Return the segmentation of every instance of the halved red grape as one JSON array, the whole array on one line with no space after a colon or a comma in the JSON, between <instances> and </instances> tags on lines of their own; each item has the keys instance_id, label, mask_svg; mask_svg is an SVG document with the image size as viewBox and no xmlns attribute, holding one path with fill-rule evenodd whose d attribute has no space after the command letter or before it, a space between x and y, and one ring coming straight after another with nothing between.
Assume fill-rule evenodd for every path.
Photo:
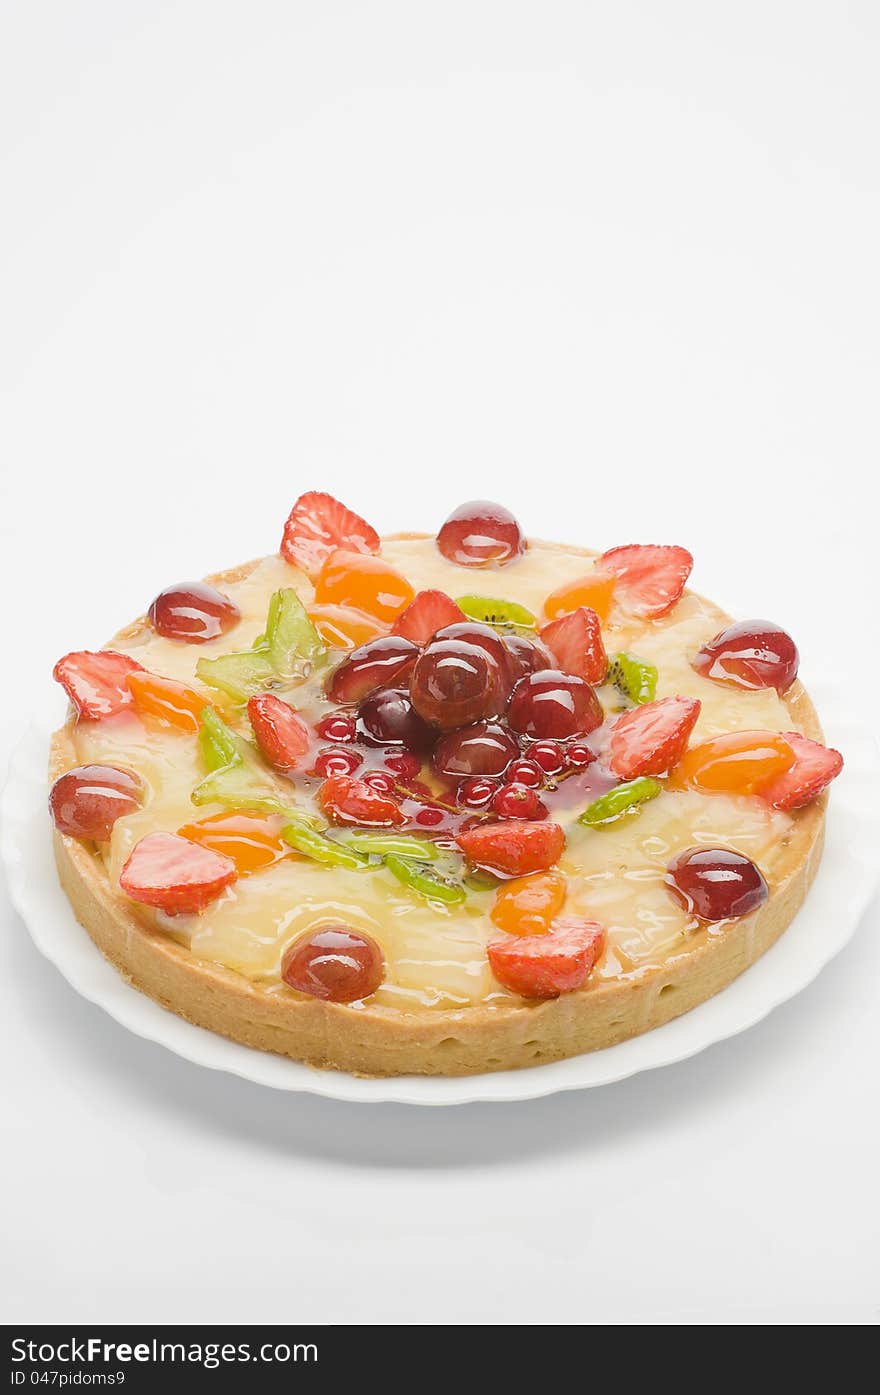
<instances>
[{"instance_id":1,"label":"halved red grape","mask_svg":"<svg viewBox=\"0 0 880 1395\"><path fill-rule=\"evenodd\" d=\"M50 809L55 825L62 834L78 838L106 842L110 837L114 823L120 817L134 812L140 805L142 786L138 777L123 768L101 765L88 765L74 768L58 778L51 788L49 800Z\"/></svg>"},{"instance_id":2,"label":"halved red grape","mask_svg":"<svg viewBox=\"0 0 880 1395\"><path fill-rule=\"evenodd\" d=\"M780 695L787 691L797 676L799 661L798 651L790 635L775 623L761 620L737 622L722 631L700 649L692 661L694 669L705 676L750 689L775 688Z\"/></svg>"},{"instance_id":3,"label":"halved red grape","mask_svg":"<svg viewBox=\"0 0 880 1395\"><path fill-rule=\"evenodd\" d=\"M155 630L164 637L194 643L205 643L229 631L240 619L239 607L227 596L205 582L190 582L167 587L155 598L149 609L149 618Z\"/></svg>"},{"instance_id":4,"label":"halved red grape","mask_svg":"<svg viewBox=\"0 0 880 1395\"><path fill-rule=\"evenodd\" d=\"M443 627L434 635L434 641L459 640L483 649L495 662L502 671L510 670L510 656L504 641L494 628L478 621L464 620Z\"/></svg>"},{"instance_id":5,"label":"halved red grape","mask_svg":"<svg viewBox=\"0 0 880 1395\"><path fill-rule=\"evenodd\" d=\"M367 998L377 990L384 976L384 963L381 949L370 936L341 924L331 924L323 927L289 947L282 960L281 977L289 987L313 997L332 1002L347 1003Z\"/></svg>"},{"instance_id":6,"label":"halved red grape","mask_svg":"<svg viewBox=\"0 0 880 1395\"><path fill-rule=\"evenodd\" d=\"M507 766L519 753L519 745L509 730L500 723L493 721L482 721L452 731L440 740L434 750L433 765L439 773L457 776L480 776L501 774Z\"/></svg>"},{"instance_id":7,"label":"halved red grape","mask_svg":"<svg viewBox=\"0 0 880 1395\"><path fill-rule=\"evenodd\" d=\"M515 517L502 505L482 500L475 500L462 505L451 514L441 528L437 537L438 548L447 559L459 565L475 567L505 564L519 556L525 548L523 533Z\"/></svg>"},{"instance_id":8,"label":"halved red grape","mask_svg":"<svg viewBox=\"0 0 880 1395\"><path fill-rule=\"evenodd\" d=\"M506 700L505 686L498 666L484 648L455 639L433 640L421 654L414 667L410 687L413 705L424 719L443 730L450 730L499 714Z\"/></svg>"},{"instance_id":9,"label":"halved red grape","mask_svg":"<svg viewBox=\"0 0 880 1395\"><path fill-rule=\"evenodd\" d=\"M546 644L536 636L531 639L519 634L509 634L504 637L504 644L509 653L514 681L532 672L555 667L556 660Z\"/></svg>"},{"instance_id":10,"label":"halved red grape","mask_svg":"<svg viewBox=\"0 0 880 1395\"><path fill-rule=\"evenodd\" d=\"M326 691L331 701L349 703L359 702L376 689L398 683L412 667L420 651L412 641L401 636L388 635L372 640L355 649L342 661L329 678Z\"/></svg>"},{"instance_id":11,"label":"halved red grape","mask_svg":"<svg viewBox=\"0 0 880 1395\"><path fill-rule=\"evenodd\" d=\"M412 752L427 751L436 738L436 734L420 715L407 692L396 689L383 689L371 694L360 706L358 712L360 726L366 739L377 745L399 745Z\"/></svg>"},{"instance_id":12,"label":"halved red grape","mask_svg":"<svg viewBox=\"0 0 880 1395\"><path fill-rule=\"evenodd\" d=\"M676 900L690 913L704 920L712 922L745 915L755 910L768 899L768 886L760 870L750 859L739 853L725 849L711 848L693 848L681 854L670 863L667 870L666 883Z\"/></svg>"},{"instance_id":13,"label":"halved red grape","mask_svg":"<svg viewBox=\"0 0 880 1395\"><path fill-rule=\"evenodd\" d=\"M601 725L604 719L602 708L592 687L582 679L553 669L548 669L524 676L515 687L508 710L507 719L512 729L525 736L538 739L585 735Z\"/></svg>"}]
</instances>

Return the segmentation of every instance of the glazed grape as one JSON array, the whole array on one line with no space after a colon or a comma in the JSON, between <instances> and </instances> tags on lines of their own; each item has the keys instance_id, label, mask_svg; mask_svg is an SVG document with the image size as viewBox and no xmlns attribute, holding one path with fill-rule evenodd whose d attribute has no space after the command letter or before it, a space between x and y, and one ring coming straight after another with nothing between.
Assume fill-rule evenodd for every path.
<instances>
[{"instance_id":1,"label":"glazed grape","mask_svg":"<svg viewBox=\"0 0 880 1395\"><path fill-rule=\"evenodd\" d=\"M194 643L203 643L214 639L230 630L240 620L240 611L231 599L213 587L202 582L180 584L166 588L154 600L149 609L149 618L155 630L164 637Z\"/></svg>"},{"instance_id":2,"label":"glazed grape","mask_svg":"<svg viewBox=\"0 0 880 1395\"><path fill-rule=\"evenodd\" d=\"M702 675L750 689L775 688L780 695L787 691L797 676L799 661L798 650L789 634L771 621L743 621L729 626L701 648L693 660L693 668Z\"/></svg>"},{"instance_id":3,"label":"glazed grape","mask_svg":"<svg viewBox=\"0 0 880 1395\"><path fill-rule=\"evenodd\" d=\"M49 803L55 826L61 833L77 838L104 842L109 840L115 820L139 808L142 789L140 782L131 772L114 766L88 765L74 768L58 778L51 788Z\"/></svg>"},{"instance_id":4,"label":"glazed grape","mask_svg":"<svg viewBox=\"0 0 880 1395\"><path fill-rule=\"evenodd\" d=\"M517 759L510 764L505 773L508 781L516 784L520 784L532 789L540 788L544 781L544 773L540 766L530 759Z\"/></svg>"},{"instance_id":5,"label":"glazed grape","mask_svg":"<svg viewBox=\"0 0 880 1395\"><path fill-rule=\"evenodd\" d=\"M333 701L343 703L357 703L377 689L400 682L413 666L419 653L418 647L411 641L401 636L388 635L371 641L352 651L333 672L327 684L327 695Z\"/></svg>"},{"instance_id":6,"label":"glazed grape","mask_svg":"<svg viewBox=\"0 0 880 1395\"><path fill-rule=\"evenodd\" d=\"M317 733L323 739L335 742L350 742L355 740L357 735L357 717L352 713L332 713L319 721L316 726Z\"/></svg>"},{"instance_id":7,"label":"glazed grape","mask_svg":"<svg viewBox=\"0 0 880 1395\"><path fill-rule=\"evenodd\" d=\"M497 781L481 777L472 777L463 781L457 792L457 801L462 807L474 809L482 808L489 804L499 788Z\"/></svg>"},{"instance_id":8,"label":"glazed grape","mask_svg":"<svg viewBox=\"0 0 880 1395\"><path fill-rule=\"evenodd\" d=\"M495 663L503 674L508 675L512 686L513 667L510 661L510 654L503 640L491 626L475 621L465 620L448 625L437 631L434 637L434 641L457 640L483 649Z\"/></svg>"},{"instance_id":9,"label":"glazed grape","mask_svg":"<svg viewBox=\"0 0 880 1395\"><path fill-rule=\"evenodd\" d=\"M291 946L284 955L281 972L282 979L289 987L313 997L332 1002L346 1003L367 998L377 990L384 976L384 964L381 950L371 937L340 924L325 926Z\"/></svg>"},{"instance_id":10,"label":"glazed grape","mask_svg":"<svg viewBox=\"0 0 880 1395\"><path fill-rule=\"evenodd\" d=\"M547 810L534 789L518 783L506 783L495 795L492 801L492 808L501 818L534 821L547 817Z\"/></svg>"},{"instance_id":11,"label":"glazed grape","mask_svg":"<svg viewBox=\"0 0 880 1395\"><path fill-rule=\"evenodd\" d=\"M502 678L497 665L484 648L459 640L434 640L425 648L414 667L411 680L411 693L413 705L422 718L443 730L451 730L498 714L504 703Z\"/></svg>"},{"instance_id":12,"label":"glazed grape","mask_svg":"<svg viewBox=\"0 0 880 1395\"><path fill-rule=\"evenodd\" d=\"M362 762L363 757L357 752L345 747L334 748L330 747L319 752L314 762L314 773L325 779L333 775L352 775Z\"/></svg>"},{"instance_id":13,"label":"glazed grape","mask_svg":"<svg viewBox=\"0 0 880 1395\"><path fill-rule=\"evenodd\" d=\"M505 635L504 643L509 655L514 682L525 675L542 669L553 668L556 662L547 645L537 637L531 638L517 634Z\"/></svg>"},{"instance_id":14,"label":"glazed grape","mask_svg":"<svg viewBox=\"0 0 880 1395\"><path fill-rule=\"evenodd\" d=\"M507 717L511 729L525 736L538 739L585 735L602 724L605 715L592 687L582 679L553 669L544 669L522 678L516 686L510 701Z\"/></svg>"},{"instance_id":15,"label":"glazed grape","mask_svg":"<svg viewBox=\"0 0 880 1395\"><path fill-rule=\"evenodd\" d=\"M434 733L415 708L407 692L395 689L383 689L372 694L360 705L358 715L363 734L372 743L378 745L399 745L412 752L420 752L429 749L435 737Z\"/></svg>"},{"instance_id":16,"label":"glazed grape","mask_svg":"<svg viewBox=\"0 0 880 1395\"><path fill-rule=\"evenodd\" d=\"M495 721L482 721L451 732L440 740L434 750L433 763L438 773L456 776L484 776L501 774L519 753L519 744L507 728Z\"/></svg>"},{"instance_id":17,"label":"glazed grape","mask_svg":"<svg viewBox=\"0 0 880 1395\"><path fill-rule=\"evenodd\" d=\"M760 870L751 860L739 853L724 849L695 848L682 853L670 863L667 870L666 883L676 900L690 913L706 921L718 921L749 914L765 902L769 894L767 884Z\"/></svg>"},{"instance_id":18,"label":"glazed grape","mask_svg":"<svg viewBox=\"0 0 880 1395\"><path fill-rule=\"evenodd\" d=\"M477 500L463 504L448 517L437 535L437 545L442 554L450 561L462 566L479 567L495 565L500 566L513 560L523 552L525 543L521 528L512 514L501 505L487 501Z\"/></svg>"}]
</instances>

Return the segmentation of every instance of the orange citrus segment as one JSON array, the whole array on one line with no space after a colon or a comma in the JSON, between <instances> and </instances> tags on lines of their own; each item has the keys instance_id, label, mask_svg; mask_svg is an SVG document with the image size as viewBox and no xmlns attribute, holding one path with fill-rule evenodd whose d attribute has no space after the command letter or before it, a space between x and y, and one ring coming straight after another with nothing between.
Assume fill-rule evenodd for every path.
<instances>
[{"instance_id":1,"label":"orange citrus segment","mask_svg":"<svg viewBox=\"0 0 880 1395\"><path fill-rule=\"evenodd\" d=\"M510 934L527 935L546 933L565 902L567 882L563 874L556 871L549 871L515 879L507 883L497 893L490 915L494 925Z\"/></svg>"},{"instance_id":2,"label":"orange citrus segment","mask_svg":"<svg viewBox=\"0 0 880 1395\"><path fill-rule=\"evenodd\" d=\"M209 699L190 687L175 680L145 671L137 671L129 674L127 680L135 706L140 714L154 717L166 724L186 732L198 732L200 724L199 717L205 707L211 705Z\"/></svg>"},{"instance_id":3,"label":"orange citrus segment","mask_svg":"<svg viewBox=\"0 0 880 1395\"><path fill-rule=\"evenodd\" d=\"M615 577L597 569L573 581L565 583L550 594L544 604L544 611L548 621L575 611L580 607L588 607L595 611L603 622L607 620L611 605L615 586Z\"/></svg>"},{"instance_id":4,"label":"orange citrus segment","mask_svg":"<svg viewBox=\"0 0 880 1395\"><path fill-rule=\"evenodd\" d=\"M414 588L399 572L380 557L338 549L327 558L315 583L315 601L320 605L331 604L354 608L390 626L396 617L414 598Z\"/></svg>"},{"instance_id":5,"label":"orange citrus segment","mask_svg":"<svg viewBox=\"0 0 880 1395\"><path fill-rule=\"evenodd\" d=\"M314 604L306 608L309 618L316 627L324 640L332 648L350 650L386 634L388 627L374 617L351 607L334 604Z\"/></svg>"},{"instance_id":6,"label":"orange citrus segment","mask_svg":"<svg viewBox=\"0 0 880 1395\"><path fill-rule=\"evenodd\" d=\"M178 830L180 836L230 858L235 862L238 873L243 875L269 867L291 853L292 849L281 839L279 831L283 821L279 818L267 818L242 812L238 813L220 813L186 825Z\"/></svg>"},{"instance_id":7,"label":"orange citrus segment","mask_svg":"<svg viewBox=\"0 0 880 1395\"><path fill-rule=\"evenodd\" d=\"M695 789L707 792L750 795L758 792L792 767L795 757L792 746L778 733L764 731L744 731L724 734L690 748L670 773L670 783L673 787Z\"/></svg>"}]
</instances>

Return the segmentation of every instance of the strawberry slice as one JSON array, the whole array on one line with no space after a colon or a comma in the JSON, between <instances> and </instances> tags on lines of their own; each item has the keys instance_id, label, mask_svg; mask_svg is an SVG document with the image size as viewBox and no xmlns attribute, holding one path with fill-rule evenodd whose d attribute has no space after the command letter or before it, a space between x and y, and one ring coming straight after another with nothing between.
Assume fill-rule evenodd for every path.
<instances>
[{"instance_id":1,"label":"strawberry slice","mask_svg":"<svg viewBox=\"0 0 880 1395\"><path fill-rule=\"evenodd\" d=\"M459 833L456 840L460 848L473 863L513 876L518 876L549 869L557 862L565 847L565 833L559 824L544 821L534 822L510 820L476 826Z\"/></svg>"},{"instance_id":2,"label":"strawberry slice","mask_svg":"<svg viewBox=\"0 0 880 1395\"><path fill-rule=\"evenodd\" d=\"M683 754L700 712L701 704L698 699L681 696L671 696L636 707L619 717L612 728L610 745L612 770L625 781L641 776L663 774L678 762Z\"/></svg>"},{"instance_id":3,"label":"strawberry slice","mask_svg":"<svg viewBox=\"0 0 880 1395\"><path fill-rule=\"evenodd\" d=\"M597 567L617 577L615 596L625 610L636 616L653 619L663 615L680 599L693 566L693 556L685 549L678 546L652 545L627 545L610 549L598 559Z\"/></svg>"},{"instance_id":4,"label":"strawberry slice","mask_svg":"<svg viewBox=\"0 0 880 1395\"><path fill-rule=\"evenodd\" d=\"M582 987L606 947L606 931L596 922L572 916L563 916L555 919L547 933L527 936L507 936L488 942L487 953L492 972L503 986L525 998L536 999L552 998Z\"/></svg>"},{"instance_id":5,"label":"strawberry slice","mask_svg":"<svg viewBox=\"0 0 880 1395\"><path fill-rule=\"evenodd\" d=\"M561 671L584 679L591 684L601 683L606 675L608 662L601 632L601 624L598 614L591 608L582 606L542 627L539 633L540 638L552 652Z\"/></svg>"},{"instance_id":6,"label":"strawberry slice","mask_svg":"<svg viewBox=\"0 0 880 1395\"><path fill-rule=\"evenodd\" d=\"M440 628L466 620L465 614L452 598L440 590L425 590L417 593L413 600L397 618L392 628L392 634L402 636L421 646L427 644Z\"/></svg>"},{"instance_id":7,"label":"strawberry slice","mask_svg":"<svg viewBox=\"0 0 880 1395\"><path fill-rule=\"evenodd\" d=\"M347 775L334 775L325 780L317 794L318 803L331 822L341 825L355 825L371 827L397 826L405 822L405 816L395 800L366 782Z\"/></svg>"},{"instance_id":8,"label":"strawberry slice","mask_svg":"<svg viewBox=\"0 0 880 1395\"><path fill-rule=\"evenodd\" d=\"M145 672L142 666L127 655L108 650L71 652L60 659L53 668L53 677L62 685L81 719L96 720L117 714L133 704L133 697L126 680L131 672Z\"/></svg>"},{"instance_id":9,"label":"strawberry slice","mask_svg":"<svg viewBox=\"0 0 880 1395\"><path fill-rule=\"evenodd\" d=\"M800 808L816 798L839 773L843 766L843 757L839 752L794 732L787 732L782 735L795 752L795 763L771 784L760 791L761 798L777 809L788 810Z\"/></svg>"},{"instance_id":10,"label":"strawberry slice","mask_svg":"<svg viewBox=\"0 0 880 1395\"><path fill-rule=\"evenodd\" d=\"M355 552L377 554L380 547L380 536L365 520L327 493L311 491L299 496L286 520L280 551L284 559L313 578L317 575L328 556L337 549L342 548Z\"/></svg>"},{"instance_id":11,"label":"strawberry slice","mask_svg":"<svg viewBox=\"0 0 880 1395\"><path fill-rule=\"evenodd\" d=\"M171 914L200 912L237 878L236 865L231 858L173 833L159 832L147 835L136 844L121 872L119 883L124 893L131 899Z\"/></svg>"},{"instance_id":12,"label":"strawberry slice","mask_svg":"<svg viewBox=\"0 0 880 1395\"><path fill-rule=\"evenodd\" d=\"M312 735L309 727L290 705L272 693L255 694L248 700L247 711L259 748L270 764L283 771L292 771L298 766L309 751L312 743Z\"/></svg>"}]
</instances>

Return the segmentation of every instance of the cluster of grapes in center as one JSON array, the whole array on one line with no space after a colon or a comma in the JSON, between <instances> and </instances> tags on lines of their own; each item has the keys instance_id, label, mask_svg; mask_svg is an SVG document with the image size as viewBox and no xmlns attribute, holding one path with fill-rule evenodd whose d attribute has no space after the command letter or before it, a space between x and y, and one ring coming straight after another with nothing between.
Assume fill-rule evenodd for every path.
<instances>
[{"instance_id":1,"label":"cluster of grapes in center","mask_svg":"<svg viewBox=\"0 0 880 1395\"><path fill-rule=\"evenodd\" d=\"M513 633L500 634L490 625L467 620L441 627L423 647L397 634L378 638L351 652L333 672L326 685L327 698L341 706L318 722L318 735L332 743L318 752L313 770L320 776L356 775L377 790L392 795L402 786L428 801L414 821L423 826L444 823L442 802L448 800L463 815L536 821L548 816L548 803L565 777L588 768L597 758L585 738L604 722L604 712L592 686L583 679L559 670L549 649L539 638ZM382 770L358 774L365 758L357 746L387 749ZM419 780L426 763L441 783L440 794Z\"/></svg>"}]
</instances>

